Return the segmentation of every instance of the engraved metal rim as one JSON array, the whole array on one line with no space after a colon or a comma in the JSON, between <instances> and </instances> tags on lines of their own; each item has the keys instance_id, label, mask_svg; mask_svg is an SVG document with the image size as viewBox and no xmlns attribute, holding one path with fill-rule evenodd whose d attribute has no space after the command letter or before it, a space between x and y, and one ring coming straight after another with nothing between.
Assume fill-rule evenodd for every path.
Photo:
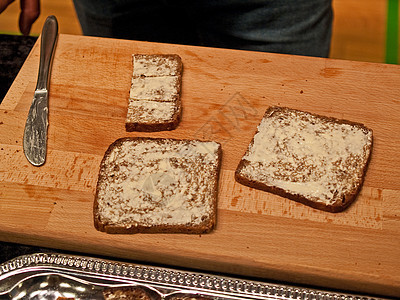
<instances>
[{"instance_id":1,"label":"engraved metal rim","mask_svg":"<svg viewBox=\"0 0 400 300\"><path fill-rule=\"evenodd\" d=\"M197 291L201 293L212 293L223 296L229 296L252 299L282 299L345 300L377 300L382 298L363 296L305 288L232 278L200 273L182 271L175 269L164 268L105 260L91 257L46 253L35 253L37 254L24 255L13 259L0 265L0 283L11 276L25 272L33 269L47 271L56 270L60 274L64 270L68 276L73 276L74 271L78 275L95 276L102 279L113 281L122 285L136 285L140 284L161 286L165 286L181 291Z\"/></svg>"}]
</instances>

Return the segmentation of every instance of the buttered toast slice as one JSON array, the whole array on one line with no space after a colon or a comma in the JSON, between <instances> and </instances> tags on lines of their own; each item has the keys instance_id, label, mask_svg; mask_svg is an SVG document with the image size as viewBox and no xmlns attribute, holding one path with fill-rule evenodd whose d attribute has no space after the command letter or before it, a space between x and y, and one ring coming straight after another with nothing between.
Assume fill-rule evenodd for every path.
<instances>
[{"instance_id":1,"label":"buttered toast slice","mask_svg":"<svg viewBox=\"0 0 400 300\"><path fill-rule=\"evenodd\" d=\"M181 120L182 108L180 97L181 93L182 77L182 71L183 67L181 59L178 55L172 54L156 54L152 55L142 54L136 54L132 55L133 67L132 82L131 86L125 125L127 131L156 131L171 130L176 128Z\"/></svg>"},{"instance_id":2,"label":"buttered toast slice","mask_svg":"<svg viewBox=\"0 0 400 300\"><path fill-rule=\"evenodd\" d=\"M373 140L372 131L361 124L322 116L288 108L280 107L270 107L266 112L245 154L239 164L235 173L235 178L239 183L283 196L321 210L336 212L342 211L354 201L361 188L372 149Z\"/></svg>"},{"instance_id":3,"label":"buttered toast slice","mask_svg":"<svg viewBox=\"0 0 400 300\"><path fill-rule=\"evenodd\" d=\"M222 151L220 143L195 140L182 140L158 138L123 138L117 140L108 148L101 163L94 204L94 224L97 229L109 233L136 233L140 232L165 233L205 233L212 230L216 222L217 194Z\"/></svg>"}]
</instances>

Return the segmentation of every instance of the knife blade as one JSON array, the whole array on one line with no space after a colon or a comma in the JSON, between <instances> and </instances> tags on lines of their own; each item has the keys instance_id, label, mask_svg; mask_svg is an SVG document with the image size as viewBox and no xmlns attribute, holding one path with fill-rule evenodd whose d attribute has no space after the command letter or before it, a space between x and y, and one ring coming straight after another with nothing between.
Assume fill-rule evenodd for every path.
<instances>
[{"instance_id":1,"label":"knife blade","mask_svg":"<svg viewBox=\"0 0 400 300\"><path fill-rule=\"evenodd\" d=\"M51 67L58 36L58 23L55 16L49 16L46 20L43 27L41 36L40 57L38 76L37 83L32 102L29 111L24 131L23 144L24 153L28 161L35 166L40 166L44 164L46 159L47 149L48 114L49 108L48 102L49 92L49 84Z\"/></svg>"}]
</instances>

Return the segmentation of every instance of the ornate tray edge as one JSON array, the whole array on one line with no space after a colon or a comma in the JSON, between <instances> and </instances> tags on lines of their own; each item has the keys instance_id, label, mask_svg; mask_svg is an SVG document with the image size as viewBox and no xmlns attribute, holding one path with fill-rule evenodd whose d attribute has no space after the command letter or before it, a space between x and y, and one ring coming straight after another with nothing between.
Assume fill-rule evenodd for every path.
<instances>
[{"instance_id":1,"label":"ornate tray edge","mask_svg":"<svg viewBox=\"0 0 400 300\"><path fill-rule=\"evenodd\" d=\"M250 299L295 299L330 300L384 300L384 298L357 295L284 285L212 275L211 274L183 271L177 269L163 268L144 265L107 260L91 257L51 253L36 253L17 257L0 265L0 282L14 273L29 268L43 266L58 268L90 275L102 276L105 278L113 278L129 280L146 284L153 284L171 286L177 289L195 289L204 292L211 292L223 295L229 294Z\"/></svg>"}]
</instances>

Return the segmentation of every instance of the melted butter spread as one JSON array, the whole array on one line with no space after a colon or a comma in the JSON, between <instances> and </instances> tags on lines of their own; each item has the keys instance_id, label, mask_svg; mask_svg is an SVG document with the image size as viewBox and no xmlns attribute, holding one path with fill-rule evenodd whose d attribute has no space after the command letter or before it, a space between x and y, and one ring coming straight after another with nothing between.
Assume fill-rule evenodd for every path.
<instances>
[{"instance_id":1,"label":"melted butter spread","mask_svg":"<svg viewBox=\"0 0 400 300\"><path fill-rule=\"evenodd\" d=\"M199 224L205 219L209 218L214 209L214 192L217 185L218 151L220 144L213 142L187 141L180 141L165 139L162 143L152 140L128 140L113 149L105 161L102 170L103 178L98 193L98 210L102 221L111 224L130 226L137 224L146 226L159 225L178 225Z\"/></svg>"},{"instance_id":2,"label":"melted butter spread","mask_svg":"<svg viewBox=\"0 0 400 300\"><path fill-rule=\"evenodd\" d=\"M241 174L251 180L257 181L269 186L274 186L296 195L301 195L311 200L331 204L342 199L344 195L354 192L361 182L364 167L367 163L372 143L372 131L360 126L345 124L304 112L287 109L274 110L265 116L259 125L254 140L243 158L249 163L241 170Z\"/></svg>"},{"instance_id":3,"label":"melted butter spread","mask_svg":"<svg viewBox=\"0 0 400 300\"><path fill-rule=\"evenodd\" d=\"M179 64L177 60L174 56L156 55L148 55L138 54L133 56L133 61L134 77L139 76L144 76L148 77L155 76L174 76L180 74Z\"/></svg>"},{"instance_id":4,"label":"melted butter spread","mask_svg":"<svg viewBox=\"0 0 400 300\"><path fill-rule=\"evenodd\" d=\"M181 103L178 101L180 93L180 83L181 65L179 56L169 55L151 55L133 54L133 71L126 122L129 123L137 123L148 124L172 121L180 110Z\"/></svg>"},{"instance_id":5,"label":"melted butter spread","mask_svg":"<svg viewBox=\"0 0 400 300\"><path fill-rule=\"evenodd\" d=\"M178 107L172 102L164 102L140 100L129 99L128 111L127 115L126 122L136 122L145 124L148 123L154 123L154 120L157 120L161 122L170 120L174 115Z\"/></svg>"},{"instance_id":6,"label":"melted butter spread","mask_svg":"<svg viewBox=\"0 0 400 300\"><path fill-rule=\"evenodd\" d=\"M157 77L134 77L132 80L132 87L130 91L130 98L134 99L143 100L168 101L173 101L177 99L178 92L178 76L159 76Z\"/></svg>"}]
</instances>

